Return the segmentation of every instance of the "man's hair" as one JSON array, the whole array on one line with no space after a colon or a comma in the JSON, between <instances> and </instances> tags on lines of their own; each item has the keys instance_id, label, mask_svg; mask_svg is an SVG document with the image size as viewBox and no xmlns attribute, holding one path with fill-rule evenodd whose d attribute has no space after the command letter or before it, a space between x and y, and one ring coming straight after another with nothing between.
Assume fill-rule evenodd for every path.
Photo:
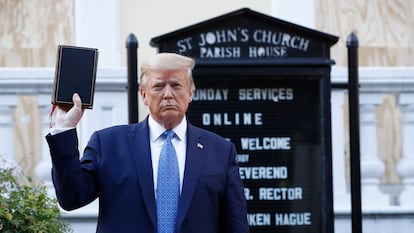
<instances>
[{"instance_id":1,"label":"man's hair","mask_svg":"<svg viewBox=\"0 0 414 233\"><path fill-rule=\"evenodd\" d=\"M195 91L195 86L192 75L192 71L194 67L195 63L194 59L178 54L174 53L170 53L164 52L166 53L159 53L152 56L142 64L140 70L141 70L140 79L140 87L145 88L146 82L147 84L148 78L147 73L152 70L180 70L185 69L187 72L188 83L191 91Z\"/></svg>"}]
</instances>

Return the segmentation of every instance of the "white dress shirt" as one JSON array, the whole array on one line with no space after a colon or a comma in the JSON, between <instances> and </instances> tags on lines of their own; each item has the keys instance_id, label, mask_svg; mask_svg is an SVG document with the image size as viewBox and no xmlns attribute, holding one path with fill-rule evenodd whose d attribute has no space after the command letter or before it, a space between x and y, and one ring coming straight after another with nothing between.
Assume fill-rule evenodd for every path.
<instances>
[{"instance_id":1,"label":"white dress shirt","mask_svg":"<svg viewBox=\"0 0 414 233\"><path fill-rule=\"evenodd\" d=\"M167 130L155 121L150 115L148 119L149 127L149 131L152 166L153 168L154 190L156 194L158 167L158 163L162 146L163 146L165 140L162 136L163 132ZM175 132L176 136L172 139L172 143L176 151L178 163L179 170L180 184L180 190L182 190L184 172L186 156L186 141L187 121L185 116L179 125L172 129Z\"/></svg>"}]
</instances>

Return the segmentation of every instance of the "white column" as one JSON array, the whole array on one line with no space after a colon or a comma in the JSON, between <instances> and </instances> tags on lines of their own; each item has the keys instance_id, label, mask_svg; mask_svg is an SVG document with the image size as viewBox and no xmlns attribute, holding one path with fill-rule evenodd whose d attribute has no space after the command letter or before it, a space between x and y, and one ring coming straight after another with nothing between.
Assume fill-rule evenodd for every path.
<instances>
[{"instance_id":1,"label":"white column","mask_svg":"<svg viewBox=\"0 0 414 233\"><path fill-rule=\"evenodd\" d=\"M411 95L411 98L403 98L407 96L401 95L401 99L400 101L402 113L403 141L402 158L397 165L397 169L402 178L403 189L400 196L400 205L403 207L414 207L414 141L413 143L414 135L414 104L413 95Z\"/></svg>"},{"instance_id":2,"label":"white column","mask_svg":"<svg viewBox=\"0 0 414 233\"><path fill-rule=\"evenodd\" d=\"M389 197L380 191L379 186L381 177L384 173L385 167L382 161L378 156L377 147L376 113L378 105L369 103L360 105L360 137L361 159L361 201L362 207L378 207L389 206Z\"/></svg>"},{"instance_id":3,"label":"white column","mask_svg":"<svg viewBox=\"0 0 414 233\"><path fill-rule=\"evenodd\" d=\"M52 169L51 159L49 153L49 149L47 144L44 138L42 146L42 158L39 162L36 167L36 174L39 179L42 180L43 184L47 187L48 194L51 196L55 196L55 194L51 176L51 167ZM42 137L46 136L49 132L50 125L49 116L51 109L51 105L47 104L49 105L41 105L39 106L39 110L41 114L41 119Z\"/></svg>"},{"instance_id":4,"label":"white column","mask_svg":"<svg viewBox=\"0 0 414 233\"><path fill-rule=\"evenodd\" d=\"M75 26L74 30L75 38L75 45L91 47L99 49L99 67L116 67L121 65L121 49L125 49L125 42L120 40L119 38L126 38L128 35L119 35L120 31L119 1L115 0L75 0L74 10L75 20Z\"/></svg>"},{"instance_id":5,"label":"white column","mask_svg":"<svg viewBox=\"0 0 414 233\"><path fill-rule=\"evenodd\" d=\"M13 143L13 129L14 123L13 114L15 110L16 106L12 105L0 105L0 145L2 145L0 148L0 159L6 159L6 161L11 163L12 164L16 164L17 161L13 161L14 154ZM2 164L0 161L0 166L2 166Z\"/></svg>"},{"instance_id":6,"label":"white column","mask_svg":"<svg viewBox=\"0 0 414 233\"><path fill-rule=\"evenodd\" d=\"M272 0L272 15L277 18L297 24L306 27L311 28L315 28L315 4L314 0L288 0L290 1L282 0Z\"/></svg>"},{"instance_id":7,"label":"white column","mask_svg":"<svg viewBox=\"0 0 414 233\"><path fill-rule=\"evenodd\" d=\"M332 164L333 178L334 204L334 210L336 213L341 212L341 213L350 211L350 194L347 190L346 174L344 160L345 162L344 133L344 98L345 96L344 91L336 91L332 91L331 103L332 127L331 126L332 134Z\"/></svg>"}]
</instances>

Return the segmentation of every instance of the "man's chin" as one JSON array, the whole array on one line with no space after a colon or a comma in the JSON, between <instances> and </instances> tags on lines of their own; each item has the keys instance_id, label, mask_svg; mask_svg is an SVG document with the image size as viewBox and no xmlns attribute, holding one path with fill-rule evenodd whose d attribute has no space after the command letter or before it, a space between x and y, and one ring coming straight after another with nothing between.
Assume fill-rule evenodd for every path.
<instances>
[{"instance_id":1,"label":"man's chin","mask_svg":"<svg viewBox=\"0 0 414 233\"><path fill-rule=\"evenodd\" d=\"M162 118L167 121L169 121L169 120L173 121L180 117L180 113L176 111L170 110L168 111L166 111L162 113Z\"/></svg>"}]
</instances>

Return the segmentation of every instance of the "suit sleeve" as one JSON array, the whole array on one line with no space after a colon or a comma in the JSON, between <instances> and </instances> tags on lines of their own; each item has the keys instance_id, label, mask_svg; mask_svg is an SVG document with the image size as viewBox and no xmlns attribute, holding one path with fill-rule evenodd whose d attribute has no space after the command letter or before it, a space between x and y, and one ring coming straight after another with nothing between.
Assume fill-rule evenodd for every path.
<instances>
[{"instance_id":1,"label":"suit sleeve","mask_svg":"<svg viewBox=\"0 0 414 233\"><path fill-rule=\"evenodd\" d=\"M236 161L236 150L234 144L231 144L230 156L228 162L229 166L227 174L227 179L225 195L224 208L225 209L224 214L225 221L223 221L224 227L224 232L233 233L249 233L249 227L247 221L247 205L246 200L244 194L244 186L241 179L239 171L239 167Z\"/></svg>"},{"instance_id":2,"label":"suit sleeve","mask_svg":"<svg viewBox=\"0 0 414 233\"><path fill-rule=\"evenodd\" d=\"M52 177L56 193L59 203L64 210L71 210L79 208L95 200L97 196L97 184L96 175L98 163L98 152L87 148L88 156L84 155L82 161L78 160L80 156L78 146L78 141L76 129L72 129L55 135L47 135L46 138L49 146L52 162ZM97 136L92 136L89 144L90 144L97 140Z\"/></svg>"}]
</instances>

